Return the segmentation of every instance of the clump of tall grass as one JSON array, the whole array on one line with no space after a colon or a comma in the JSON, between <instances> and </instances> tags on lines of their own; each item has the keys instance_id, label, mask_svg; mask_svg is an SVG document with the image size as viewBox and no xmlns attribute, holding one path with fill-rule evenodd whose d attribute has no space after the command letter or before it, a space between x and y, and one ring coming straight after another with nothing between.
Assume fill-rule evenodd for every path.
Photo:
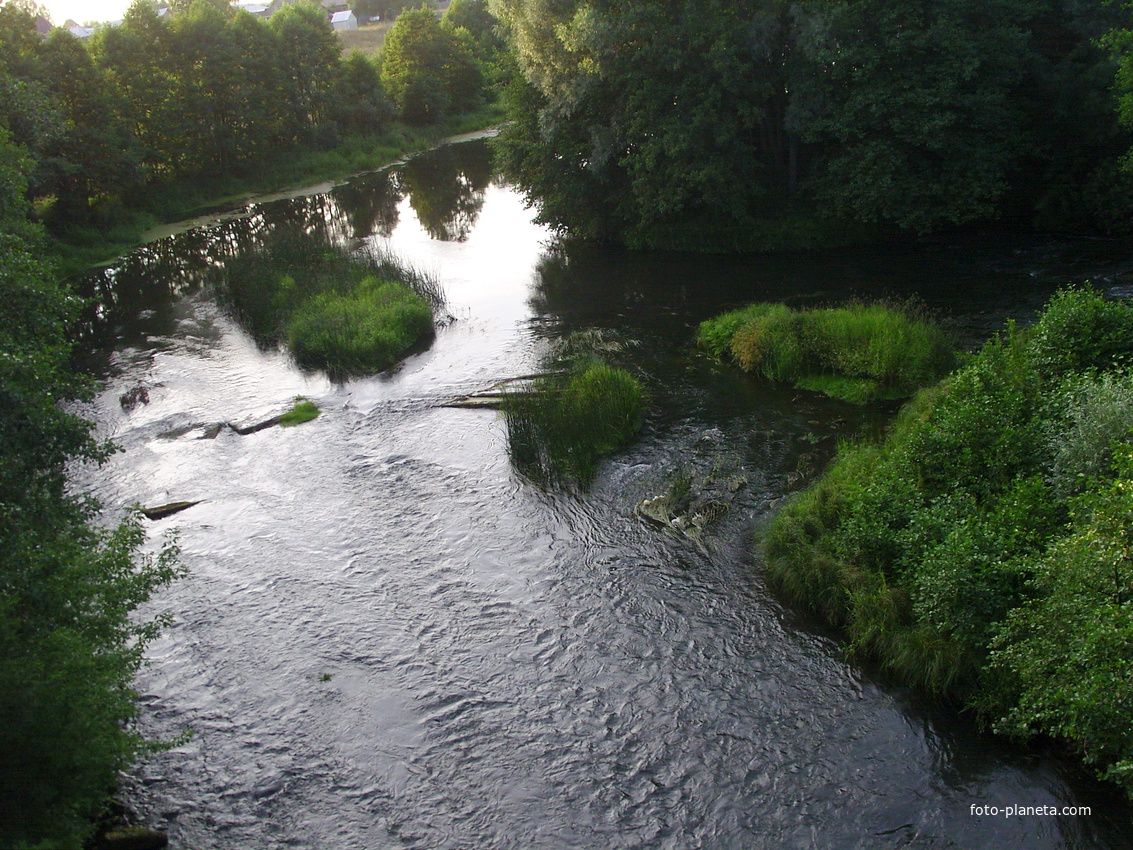
<instances>
[{"instance_id":1,"label":"clump of tall grass","mask_svg":"<svg viewBox=\"0 0 1133 850\"><path fill-rule=\"evenodd\" d=\"M228 260L218 285L219 297L262 347L286 343L300 366L323 369L338 378L384 370L432 337L434 315L445 308L443 292L435 279L407 265L388 252L372 250L358 255L332 243L326 236L281 227L263 242Z\"/></svg>"},{"instance_id":2,"label":"clump of tall grass","mask_svg":"<svg viewBox=\"0 0 1133 850\"><path fill-rule=\"evenodd\" d=\"M367 277L347 294L332 292L316 296L296 311L287 327L287 343L300 367L321 368L333 373L356 374L381 371L390 367L404 354L433 332L433 315L426 303L402 284Z\"/></svg>"},{"instance_id":3,"label":"clump of tall grass","mask_svg":"<svg viewBox=\"0 0 1133 850\"><path fill-rule=\"evenodd\" d=\"M775 382L785 382L857 403L888 397L905 397L951 370L957 361L952 347L942 329L913 309L877 303L853 303L844 307L803 310L794 310L784 304L760 303L703 322L698 329L698 344L717 356L731 355L743 369Z\"/></svg>"},{"instance_id":4,"label":"clump of tall grass","mask_svg":"<svg viewBox=\"0 0 1133 850\"><path fill-rule=\"evenodd\" d=\"M554 484L573 481L585 488L592 481L600 458L629 443L640 427L644 405L644 392L639 382L627 372L597 361L578 364L569 372L541 377L525 390L510 394L505 400L503 409L507 424L509 453L516 467L540 483Z\"/></svg>"}]
</instances>

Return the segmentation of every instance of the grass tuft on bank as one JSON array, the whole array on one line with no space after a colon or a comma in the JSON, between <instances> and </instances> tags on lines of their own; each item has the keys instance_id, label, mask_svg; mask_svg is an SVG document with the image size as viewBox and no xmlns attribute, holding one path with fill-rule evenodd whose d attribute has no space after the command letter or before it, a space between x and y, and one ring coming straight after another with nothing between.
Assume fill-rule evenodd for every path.
<instances>
[{"instance_id":1,"label":"grass tuft on bank","mask_svg":"<svg viewBox=\"0 0 1133 850\"><path fill-rule=\"evenodd\" d=\"M936 325L910 308L877 303L853 303L845 307L799 310L777 303L758 303L708 320L699 325L698 344L716 357L732 357L743 369L771 381L787 383L859 404L883 398L901 398L910 396L917 388L940 378L955 366L956 356L945 334Z\"/></svg>"},{"instance_id":2,"label":"grass tuft on bank","mask_svg":"<svg viewBox=\"0 0 1133 850\"><path fill-rule=\"evenodd\" d=\"M1133 667L1133 567L1129 532L1133 493L1133 304L1108 300L1086 288L1058 292L1034 326L1023 331L1012 326L984 346L967 365L907 403L883 442L846 442L820 480L791 500L769 525L762 542L769 582L787 597L807 605L843 631L852 649L926 690L955 699L979 713L996 731L1020 737L1050 736L1068 743L1102 774L1133 792Z\"/></svg>"},{"instance_id":3,"label":"grass tuft on bank","mask_svg":"<svg viewBox=\"0 0 1133 850\"><path fill-rule=\"evenodd\" d=\"M525 390L507 395L503 408L507 424L509 454L516 467L539 483L552 484L575 482L585 489L592 481L601 458L628 444L640 428L645 404L645 394L640 382L627 372L599 361L591 360L578 364L569 372L542 377Z\"/></svg>"}]
</instances>

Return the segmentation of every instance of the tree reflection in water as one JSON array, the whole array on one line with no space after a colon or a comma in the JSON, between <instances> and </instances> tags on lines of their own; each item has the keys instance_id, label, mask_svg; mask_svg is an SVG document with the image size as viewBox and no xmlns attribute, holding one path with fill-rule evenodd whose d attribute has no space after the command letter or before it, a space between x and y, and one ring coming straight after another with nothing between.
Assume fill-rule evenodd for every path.
<instances>
[{"instance_id":1,"label":"tree reflection in water","mask_svg":"<svg viewBox=\"0 0 1133 850\"><path fill-rule=\"evenodd\" d=\"M491 151L484 142L446 146L429 152L406 163L399 171L400 185L423 228L435 240L460 242L466 240L478 217L484 202L485 191L493 175Z\"/></svg>"}]
</instances>

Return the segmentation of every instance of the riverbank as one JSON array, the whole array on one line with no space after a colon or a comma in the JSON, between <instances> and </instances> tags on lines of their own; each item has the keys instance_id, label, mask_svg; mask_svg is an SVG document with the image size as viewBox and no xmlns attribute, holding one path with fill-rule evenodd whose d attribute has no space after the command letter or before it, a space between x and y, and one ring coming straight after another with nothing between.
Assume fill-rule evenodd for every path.
<instances>
[{"instance_id":1,"label":"riverbank","mask_svg":"<svg viewBox=\"0 0 1133 850\"><path fill-rule=\"evenodd\" d=\"M1133 489L1133 387L1128 370L1133 353L1133 307L1086 289L1064 289L1053 297L1033 327L1018 331L1013 324L983 346L968 364L908 403L882 442L845 443L824 475L773 518L763 539L768 582L785 596L811 609L844 633L850 649L929 693L956 699L998 732L1021 740L1044 736L1065 742L1102 776L1133 792L1133 737L1128 722L1133 683L1126 669L1133 642L1129 603L1132 584L1127 526Z\"/></svg>"},{"instance_id":2,"label":"riverbank","mask_svg":"<svg viewBox=\"0 0 1133 850\"><path fill-rule=\"evenodd\" d=\"M140 245L220 219L224 213L253 202L264 202L325 192L349 177L397 164L408 156L451 142L475 138L487 133L504 118L499 105L490 104L474 112L449 117L429 127L414 127L397 121L386 133L371 137L355 136L328 150L298 149L254 164L241 176L183 178L172 182L151 185L129 197L122 206L104 217L100 227L79 229L52 235L51 246L58 256L60 277L68 278L109 262Z\"/></svg>"}]
</instances>

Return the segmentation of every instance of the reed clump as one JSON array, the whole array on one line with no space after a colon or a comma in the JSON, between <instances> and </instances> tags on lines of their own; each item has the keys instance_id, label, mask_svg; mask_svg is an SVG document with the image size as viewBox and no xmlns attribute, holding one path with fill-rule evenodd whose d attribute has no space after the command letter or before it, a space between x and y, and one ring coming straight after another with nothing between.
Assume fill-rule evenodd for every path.
<instances>
[{"instance_id":1,"label":"reed clump","mask_svg":"<svg viewBox=\"0 0 1133 850\"><path fill-rule=\"evenodd\" d=\"M908 397L919 387L936 380L956 366L956 355L946 335L938 326L911 306L876 303L853 303L843 307L799 310L777 303L757 303L701 323L697 342L715 356L733 358L743 369L771 381L787 383L860 404L880 398Z\"/></svg>"},{"instance_id":2,"label":"reed clump","mask_svg":"<svg viewBox=\"0 0 1133 850\"><path fill-rule=\"evenodd\" d=\"M645 394L640 382L627 372L597 360L577 365L568 372L545 376L535 381L527 389L507 395L503 407L507 424L509 453L515 466L538 482L549 484L575 482L585 489L593 479L600 459L629 443L641 426L645 402Z\"/></svg>"}]
</instances>

